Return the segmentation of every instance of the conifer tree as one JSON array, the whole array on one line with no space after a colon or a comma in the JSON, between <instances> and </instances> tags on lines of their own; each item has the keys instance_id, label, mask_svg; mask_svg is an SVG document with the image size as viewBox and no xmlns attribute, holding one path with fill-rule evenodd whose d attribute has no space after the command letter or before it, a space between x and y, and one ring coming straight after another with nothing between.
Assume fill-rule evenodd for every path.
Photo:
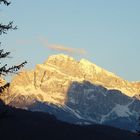
<instances>
[{"instance_id":1,"label":"conifer tree","mask_svg":"<svg viewBox=\"0 0 140 140\"><path fill-rule=\"evenodd\" d=\"M23 66L24 68L24 66L27 62L25 61L18 65L15 65L11 67L10 66L9 68L7 64L3 64L2 65L1 60L9 57L10 53L11 52L5 52L4 49L1 48L1 41L0 44L0 83L2 82L1 79L2 76L5 76L9 73L17 73ZM0 20L0 35L7 34L8 31L11 30L16 30L17 28L17 26L15 26L14 27L13 22L9 22L8 24L3 24ZM7 83L1 86L0 87L0 93L4 91L5 88L9 87L9 85L11 84ZM0 5L5 4L3 5L9 6L10 4L10 2L6 0L0 0Z\"/></svg>"}]
</instances>

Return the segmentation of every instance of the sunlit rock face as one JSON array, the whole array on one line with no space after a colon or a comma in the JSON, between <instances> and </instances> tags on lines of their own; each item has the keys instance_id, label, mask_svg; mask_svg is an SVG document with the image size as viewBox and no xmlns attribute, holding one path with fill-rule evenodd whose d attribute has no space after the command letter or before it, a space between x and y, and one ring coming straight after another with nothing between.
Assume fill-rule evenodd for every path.
<instances>
[{"instance_id":1,"label":"sunlit rock face","mask_svg":"<svg viewBox=\"0 0 140 140\"><path fill-rule=\"evenodd\" d=\"M61 55L54 55L49 57L47 61L43 64L38 64L34 70L22 72L13 78L10 89L10 94L14 96L19 95L31 95L42 101L46 101L52 103L61 104L61 105L65 104L65 103L67 99L67 92L70 85L73 81L76 81L80 82L84 81L88 81L95 84L101 85L109 89L116 89L121 91L125 94L131 97L138 93L140 93L140 87L139 83L131 83L127 81L122 79L114 74L103 69L88 61L89 60L82 59L79 61L77 61L73 58L66 55L65 55L59 54Z\"/></svg>"},{"instance_id":2,"label":"sunlit rock face","mask_svg":"<svg viewBox=\"0 0 140 140\"><path fill-rule=\"evenodd\" d=\"M17 107L27 109L34 111L39 111L48 112L55 115L58 119L72 123L85 124L91 124L95 123L106 124L125 129L130 130L135 130L136 125L138 120L137 119L140 114L140 103L139 99L140 89L140 82L129 82L102 68L92 63L85 59L81 59L80 61L77 61L73 58L66 55L61 54L57 55L50 56L44 64L38 64L34 70L21 72L12 79L11 85L9 89L9 92L0 97L5 103Z\"/></svg>"},{"instance_id":3,"label":"sunlit rock face","mask_svg":"<svg viewBox=\"0 0 140 140\"><path fill-rule=\"evenodd\" d=\"M0 77L0 87L6 84L6 80L5 82L4 78Z\"/></svg>"}]
</instances>

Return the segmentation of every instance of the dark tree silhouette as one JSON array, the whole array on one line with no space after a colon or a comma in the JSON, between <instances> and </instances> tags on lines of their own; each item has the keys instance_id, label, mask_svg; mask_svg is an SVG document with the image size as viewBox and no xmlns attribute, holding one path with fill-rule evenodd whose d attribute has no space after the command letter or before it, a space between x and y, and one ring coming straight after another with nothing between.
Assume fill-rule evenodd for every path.
<instances>
[{"instance_id":1,"label":"dark tree silhouette","mask_svg":"<svg viewBox=\"0 0 140 140\"><path fill-rule=\"evenodd\" d=\"M22 63L21 64L10 67L7 66L7 64L2 65L0 61L0 79L1 77L1 76L5 76L9 73L17 73L19 70L20 69L23 67L25 67L23 66L27 63L26 61ZM9 23L5 25L6 24L0 23L0 35L7 34L7 31L12 30L16 30L17 28L17 26L13 26L13 22L9 22ZM0 49L0 60L6 58L8 58L10 54L10 52L5 52L4 49ZM0 86L0 93L4 91L4 88L5 90L8 86L9 88L9 85L11 84L7 83L4 85ZM11 3L6 0L0 0L0 5L3 4L7 6ZM1 46L1 41L0 43L0 48ZM0 82L1 84L1 80Z\"/></svg>"},{"instance_id":2,"label":"dark tree silhouette","mask_svg":"<svg viewBox=\"0 0 140 140\"><path fill-rule=\"evenodd\" d=\"M6 0L0 0L0 5L3 1L4 4L8 6L8 5L11 3Z\"/></svg>"},{"instance_id":3,"label":"dark tree silhouette","mask_svg":"<svg viewBox=\"0 0 140 140\"><path fill-rule=\"evenodd\" d=\"M140 117L139 115L138 121L138 125L140 128ZM137 133L140 137L140 129L135 131L137 132Z\"/></svg>"}]
</instances>

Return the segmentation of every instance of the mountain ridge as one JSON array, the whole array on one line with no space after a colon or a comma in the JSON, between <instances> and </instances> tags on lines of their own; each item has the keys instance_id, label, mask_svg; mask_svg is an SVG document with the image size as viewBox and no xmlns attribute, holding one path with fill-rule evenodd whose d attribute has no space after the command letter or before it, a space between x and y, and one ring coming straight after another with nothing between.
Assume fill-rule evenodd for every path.
<instances>
[{"instance_id":1,"label":"mountain ridge","mask_svg":"<svg viewBox=\"0 0 140 140\"><path fill-rule=\"evenodd\" d=\"M62 54L60 55L54 55L49 57L47 61L42 64L37 64L35 69L30 71L24 71L15 76L12 81L7 93L3 93L0 97L5 103L18 108L22 108L34 111L38 111L47 112L54 115L59 119L70 123L83 124L91 124L96 123L101 124L105 124L128 130L134 131L137 128L138 116L140 116L140 101L139 92L140 88L139 83L131 83L119 77L112 73L107 71L84 59L77 61L73 58Z\"/></svg>"},{"instance_id":2,"label":"mountain ridge","mask_svg":"<svg viewBox=\"0 0 140 140\"><path fill-rule=\"evenodd\" d=\"M11 85L9 89L10 95L9 94L5 94L5 99L4 99L7 104L9 103L8 98L11 96L22 95L35 94L36 97L37 95L35 93L39 94L40 98L42 95L43 101L46 101L52 103L64 105L66 98L67 91L70 84L74 81L80 82L87 81L91 82L91 83L103 86L108 89L115 89L120 91L126 95L126 96L139 98L140 90L140 83L138 82L131 82L124 80L120 77L115 75L115 74L104 69L96 65L85 59L81 59L80 61L77 61L73 58L69 56L63 54L59 54L57 55L53 55L48 57L47 61L46 61L42 64L37 64L34 70L27 71L23 71L14 77L11 83ZM58 100L56 99L56 100L53 98L59 98Z\"/></svg>"},{"instance_id":3,"label":"mountain ridge","mask_svg":"<svg viewBox=\"0 0 140 140\"><path fill-rule=\"evenodd\" d=\"M80 61L77 61L73 58L66 55L61 54L59 55L51 55L45 63L36 65L36 66L35 70L29 71L27 71L27 73L31 73L32 77L28 78L32 81L31 82L35 81L34 84L35 86L39 86L38 81L40 81L40 85L44 79L46 74L49 76L56 76L56 73L60 74L62 76L67 77L66 79L66 81L69 77L71 82L71 80L83 81L85 80L95 84L101 85L109 89L116 89L121 91L128 96L132 97L136 94L139 94L140 92L140 85L138 82L134 83L124 80L118 76L115 75L115 74L103 69L104 68L99 67L85 59L81 59ZM43 73L44 75L39 75L39 71L41 74ZM19 76L19 78L21 74L20 73L17 77ZM39 76L41 76L42 79L41 80ZM35 78L31 80L31 78L33 77ZM63 77L57 77L60 79ZM47 70L48 68L48 72Z\"/></svg>"}]
</instances>

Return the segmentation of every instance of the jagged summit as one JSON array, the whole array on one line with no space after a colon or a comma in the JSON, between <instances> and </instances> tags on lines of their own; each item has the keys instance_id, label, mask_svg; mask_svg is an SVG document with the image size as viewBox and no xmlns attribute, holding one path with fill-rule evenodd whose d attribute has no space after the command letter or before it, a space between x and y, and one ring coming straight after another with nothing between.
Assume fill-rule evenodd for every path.
<instances>
[{"instance_id":1,"label":"jagged summit","mask_svg":"<svg viewBox=\"0 0 140 140\"><path fill-rule=\"evenodd\" d=\"M50 61L61 60L59 61L64 60L68 60L75 61L75 59L74 58L64 54L56 54L58 55L53 55L49 56L47 61Z\"/></svg>"},{"instance_id":2,"label":"jagged summit","mask_svg":"<svg viewBox=\"0 0 140 140\"><path fill-rule=\"evenodd\" d=\"M107 75L111 75L117 77L119 77L115 75L115 74L108 71L102 68L91 62L86 59L83 58L79 61L78 61L72 57L71 57L67 55L61 54L56 54L58 55L53 55L47 58L49 59L44 63L47 64L56 64L56 65L61 63L64 64L62 63L67 63L67 64L71 63L75 64L74 63L86 72L90 72L89 73L93 72L97 74L102 72L104 71Z\"/></svg>"},{"instance_id":3,"label":"jagged summit","mask_svg":"<svg viewBox=\"0 0 140 140\"><path fill-rule=\"evenodd\" d=\"M102 68L92 63L85 59L81 59L80 61L77 61L73 58L69 56L62 54L57 54L59 55L54 55L50 56L44 64L37 64L35 69L30 71L26 71L21 73L13 78L10 89L11 95L19 94L23 95L34 94L38 94L35 96L39 96L41 95L43 99L43 101L48 101L50 102L64 104L65 102L66 97L66 93L70 85L73 81L81 82L84 81L88 81L94 84L101 85L107 88L108 89L116 89L121 91L126 95L131 97L135 95L140 93L140 88L139 83L133 83L129 82Z\"/></svg>"}]
</instances>

